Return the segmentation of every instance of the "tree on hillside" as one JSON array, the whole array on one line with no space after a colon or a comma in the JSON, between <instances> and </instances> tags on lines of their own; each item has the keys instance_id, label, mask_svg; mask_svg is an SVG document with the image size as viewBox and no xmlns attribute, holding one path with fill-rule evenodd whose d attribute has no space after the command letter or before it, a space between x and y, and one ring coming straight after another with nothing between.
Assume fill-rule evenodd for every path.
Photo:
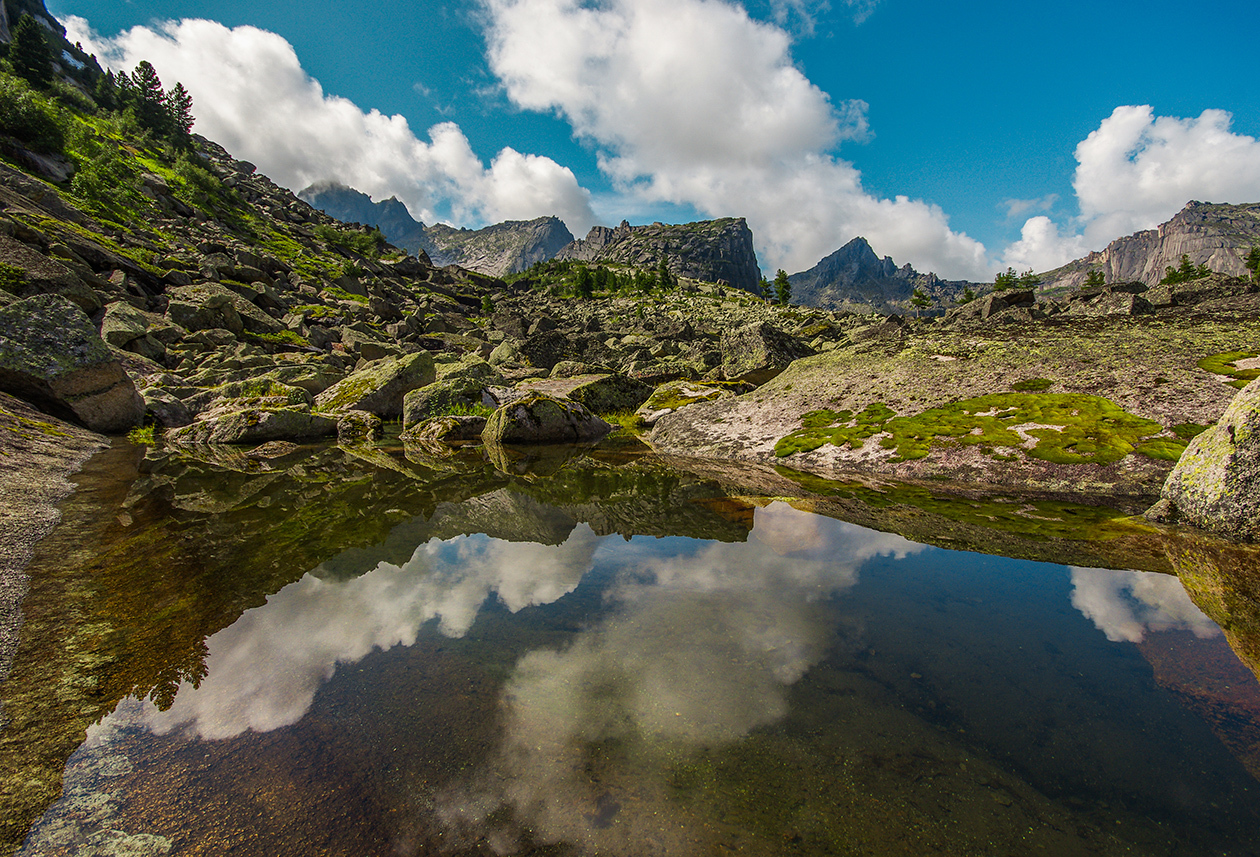
<instances>
[{"instance_id":1,"label":"tree on hillside","mask_svg":"<svg viewBox=\"0 0 1260 857\"><path fill-rule=\"evenodd\" d=\"M1252 273L1253 280L1260 281L1260 247L1253 244L1244 260L1245 267Z\"/></svg>"},{"instance_id":2,"label":"tree on hillside","mask_svg":"<svg viewBox=\"0 0 1260 857\"><path fill-rule=\"evenodd\" d=\"M593 297L594 279L589 268L583 266L578 269L576 284L576 296L582 299L590 299Z\"/></svg>"},{"instance_id":3,"label":"tree on hillside","mask_svg":"<svg viewBox=\"0 0 1260 857\"><path fill-rule=\"evenodd\" d=\"M769 300L772 295L772 286L768 279L764 276L761 276L757 287L758 289L758 295L764 299Z\"/></svg>"},{"instance_id":4,"label":"tree on hillside","mask_svg":"<svg viewBox=\"0 0 1260 857\"><path fill-rule=\"evenodd\" d=\"M1166 266L1166 274L1159 284L1177 284L1191 281L1205 277L1210 274L1210 270L1204 262L1196 267L1190 260L1187 254L1182 254L1179 264L1176 269L1170 266Z\"/></svg>"},{"instance_id":5,"label":"tree on hillside","mask_svg":"<svg viewBox=\"0 0 1260 857\"><path fill-rule=\"evenodd\" d=\"M782 269L778 269L774 281L774 294L776 302L780 305L787 306L789 303L791 295L791 286L787 273Z\"/></svg>"},{"instance_id":6,"label":"tree on hillside","mask_svg":"<svg viewBox=\"0 0 1260 857\"><path fill-rule=\"evenodd\" d=\"M9 48L8 58L15 73L37 87L46 87L51 84L53 77L53 56L40 26L29 13L24 13L12 31L12 41Z\"/></svg>"},{"instance_id":7,"label":"tree on hillside","mask_svg":"<svg viewBox=\"0 0 1260 857\"><path fill-rule=\"evenodd\" d=\"M976 294L969 286L964 288L962 295L957 299L956 303L959 305L964 305L973 301L976 299Z\"/></svg>"},{"instance_id":8,"label":"tree on hillside","mask_svg":"<svg viewBox=\"0 0 1260 857\"><path fill-rule=\"evenodd\" d=\"M1015 271L1011 266L1005 272L997 274L995 278L994 285L995 291L1003 291L1014 288L1017 283L1017 275Z\"/></svg>"},{"instance_id":9,"label":"tree on hillside","mask_svg":"<svg viewBox=\"0 0 1260 857\"><path fill-rule=\"evenodd\" d=\"M1101 286L1105 284L1105 278L1101 269L1094 268L1088 273L1083 285L1087 287Z\"/></svg>"},{"instance_id":10,"label":"tree on hillside","mask_svg":"<svg viewBox=\"0 0 1260 857\"><path fill-rule=\"evenodd\" d=\"M912 296L910 300L911 305L915 307L916 317L918 316L918 313L930 306L932 302L926 293L920 288L916 287L913 292Z\"/></svg>"},{"instance_id":11,"label":"tree on hillside","mask_svg":"<svg viewBox=\"0 0 1260 857\"><path fill-rule=\"evenodd\" d=\"M193 101L191 96L179 81L165 97L166 106L172 132L178 137L186 139L190 135L192 127L195 121L191 111Z\"/></svg>"},{"instance_id":12,"label":"tree on hillside","mask_svg":"<svg viewBox=\"0 0 1260 857\"><path fill-rule=\"evenodd\" d=\"M662 290L667 290L677 287L678 283L677 279L669 269L666 256L662 255L657 268L657 278Z\"/></svg>"},{"instance_id":13,"label":"tree on hillside","mask_svg":"<svg viewBox=\"0 0 1260 857\"><path fill-rule=\"evenodd\" d=\"M171 117L167 103L167 97L155 68L146 60L141 60L131 77L131 96L137 119L142 127L151 131L159 137L167 137L171 129Z\"/></svg>"}]
</instances>

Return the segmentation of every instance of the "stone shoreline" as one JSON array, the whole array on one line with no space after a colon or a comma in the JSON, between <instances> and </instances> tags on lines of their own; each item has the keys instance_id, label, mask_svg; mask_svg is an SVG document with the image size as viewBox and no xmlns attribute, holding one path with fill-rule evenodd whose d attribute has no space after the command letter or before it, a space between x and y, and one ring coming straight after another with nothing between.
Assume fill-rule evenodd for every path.
<instances>
[{"instance_id":1,"label":"stone shoreline","mask_svg":"<svg viewBox=\"0 0 1260 857\"><path fill-rule=\"evenodd\" d=\"M110 444L106 437L62 421L41 412L22 400L0 393L0 483L4 486L0 498L0 680L7 678L18 641L22 618L21 605L28 588L28 579L25 570L32 558L36 545L55 528L61 517L58 506L75 490L70 478L97 452Z\"/></svg>"}]
</instances>

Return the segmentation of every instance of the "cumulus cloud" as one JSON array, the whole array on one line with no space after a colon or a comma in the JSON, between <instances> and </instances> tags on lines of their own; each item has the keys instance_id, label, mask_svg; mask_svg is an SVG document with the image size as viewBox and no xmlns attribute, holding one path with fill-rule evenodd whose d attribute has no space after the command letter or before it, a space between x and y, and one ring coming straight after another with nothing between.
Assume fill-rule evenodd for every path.
<instances>
[{"instance_id":1,"label":"cumulus cloud","mask_svg":"<svg viewBox=\"0 0 1260 857\"><path fill-rule=\"evenodd\" d=\"M1193 604L1178 578L1174 576L1147 572L1077 568L1070 569L1073 588L1071 603L1112 641L1141 642L1148 631L1187 630L1202 638L1208 638L1221 633L1219 627Z\"/></svg>"},{"instance_id":2,"label":"cumulus cloud","mask_svg":"<svg viewBox=\"0 0 1260 857\"><path fill-rule=\"evenodd\" d=\"M190 19L135 28L108 39L94 33L83 19L70 17L65 22L70 35L112 68L130 70L142 59L150 60L168 85L180 80L194 97L195 130L221 144L237 157L253 162L278 183L296 190L320 180L337 180L379 199L394 194L420 219L432 223L447 209L458 223L473 225L507 219L523 219L558 214L574 232L584 233L594 221L587 192L580 187L572 171L550 159L503 148L486 167L455 123L442 123L429 128L427 141L417 137L403 116L363 110L349 100L325 93L320 84L304 71L293 47L279 35L248 26L230 29L213 21Z\"/></svg>"},{"instance_id":3,"label":"cumulus cloud","mask_svg":"<svg viewBox=\"0 0 1260 857\"><path fill-rule=\"evenodd\" d=\"M1077 165L1072 182L1081 213L1071 227L1062 229L1041 215L1026 222L1021 240L1005 250L1004 261L1018 268L1025 259L1037 270L1050 269L1092 250L1100 250L1115 238L1154 227L1170 218L1192 199L1233 204L1260 200L1260 141L1231 131L1232 117L1227 111L1208 109L1195 118L1156 116L1150 105L1121 105L1075 148Z\"/></svg>"},{"instance_id":4,"label":"cumulus cloud","mask_svg":"<svg viewBox=\"0 0 1260 857\"><path fill-rule=\"evenodd\" d=\"M691 205L711 216L746 215L759 242L759 252L769 266L801 271L860 233L881 252L951 276L987 275L984 247L965 235L953 232L940 208L903 197L878 199L863 191L859 171L831 153L841 142L868 139L867 105L860 101L836 102L806 78L792 62L790 36L779 26L750 18L743 6L714 0L609 0L596 4L570 0L484 0L489 61L511 102L524 109L558 113L597 148L600 166L621 192L652 201Z\"/></svg>"}]
</instances>

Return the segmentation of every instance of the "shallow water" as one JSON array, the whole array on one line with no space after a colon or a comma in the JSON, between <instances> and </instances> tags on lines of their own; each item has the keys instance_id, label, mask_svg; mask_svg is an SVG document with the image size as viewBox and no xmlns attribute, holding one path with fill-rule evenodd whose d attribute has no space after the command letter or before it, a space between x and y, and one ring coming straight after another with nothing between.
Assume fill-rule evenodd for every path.
<instances>
[{"instance_id":1,"label":"shallow water","mask_svg":"<svg viewBox=\"0 0 1260 857\"><path fill-rule=\"evenodd\" d=\"M619 854L1255 854L1260 791L1253 774L1260 736L1260 688L1172 574L1070 567L931 547L624 456L562 458L509 475L476 459L457 465L382 453L355 455L336 449L306 449L280 460L184 458L113 450L35 565L19 662L3 691L0 773L20 855Z\"/></svg>"}]
</instances>

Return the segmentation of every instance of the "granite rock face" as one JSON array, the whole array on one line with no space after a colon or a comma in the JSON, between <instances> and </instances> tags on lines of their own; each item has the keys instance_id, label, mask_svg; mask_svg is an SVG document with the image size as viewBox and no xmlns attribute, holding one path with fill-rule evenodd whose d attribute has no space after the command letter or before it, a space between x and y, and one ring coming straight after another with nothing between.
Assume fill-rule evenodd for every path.
<instances>
[{"instance_id":1,"label":"granite rock face","mask_svg":"<svg viewBox=\"0 0 1260 857\"><path fill-rule=\"evenodd\" d=\"M1236 396L1218 422L1192 441L1165 482L1161 495L1161 502L1148 515L1155 518L1189 523L1200 528L1239 540L1252 541L1260 540L1260 380L1252 382Z\"/></svg>"},{"instance_id":2,"label":"granite rock face","mask_svg":"<svg viewBox=\"0 0 1260 857\"><path fill-rule=\"evenodd\" d=\"M0 309L0 389L32 402L52 414L102 433L121 433L137 425L144 415L144 403L116 355L110 350L81 309L60 295L39 295L21 300Z\"/></svg>"},{"instance_id":3,"label":"granite rock face","mask_svg":"<svg viewBox=\"0 0 1260 857\"><path fill-rule=\"evenodd\" d=\"M563 248L554 258L595 263L603 262L651 268L663 257L673 275L705 281L723 283L747 291L756 292L761 276L755 253L752 234L744 218L723 218L715 220L673 225L658 223L642 226L631 226L625 220L616 228L594 226L585 238Z\"/></svg>"},{"instance_id":4,"label":"granite rock face","mask_svg":"<svg viewBox=\"0 0 1260 857\"><path fill-rule=\"evenodd\" d=\"M1106 247L1045 275L1043 289L1078 288L1091 270L1100 269L1107 283L1140 282L1154 287L1165 276L1167 267L1176 268L1184 253L1194 265L1205 264L1212 271L1237 277L1249 276L1243 261L1251 245L1260 243L1260 203L1233 205L1191 201L1173 218L1157 227L1114 240Z\"/></svg>"}]
</instances>

